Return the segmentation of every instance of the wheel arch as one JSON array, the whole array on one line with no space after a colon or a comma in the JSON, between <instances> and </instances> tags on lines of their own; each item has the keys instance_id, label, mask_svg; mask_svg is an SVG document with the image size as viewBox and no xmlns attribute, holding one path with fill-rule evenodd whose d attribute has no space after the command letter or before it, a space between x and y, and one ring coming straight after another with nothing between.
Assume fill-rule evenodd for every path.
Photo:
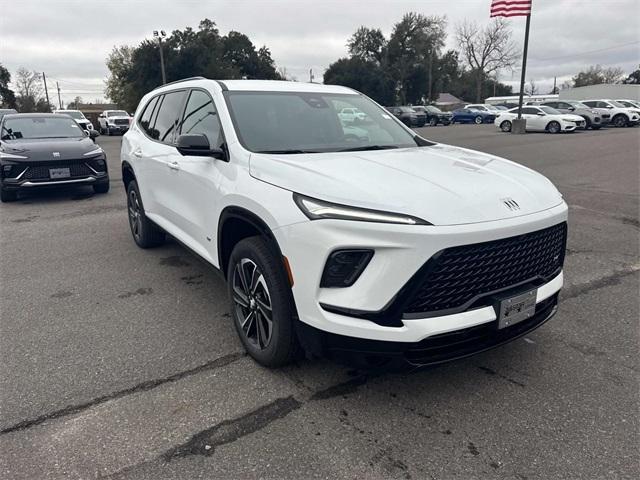
<instances>
[{"instance_id":1,"label":"wheel arch","mask_svg":"<svg viewBox=\"0 0 640 480\"><path fill-rule=\"evenodd\" d=\"M245 208L238 206L226 206L220 214L218 224L217 246L218 260L219 267L224 277L227 278L227 269L230 256L234 246L241 240L248 237L258 235L264 236L269 242L274 249L276 254L282 257L282 252L276 238L271 229L264 220L256 214Z\"/></svg>"},{"instance_id":2,"label":"wheel arch","mask_svg":"<svg viewBox=\"0 0 640 480\"><path fill-rule=\"evenodd\" d=\"M121 166L122 174L122 180L126 190L128 185L132 180L136 180L136 176L133 168L131 164L127 161L123 161Z\"/></svg>"}]
</instances>

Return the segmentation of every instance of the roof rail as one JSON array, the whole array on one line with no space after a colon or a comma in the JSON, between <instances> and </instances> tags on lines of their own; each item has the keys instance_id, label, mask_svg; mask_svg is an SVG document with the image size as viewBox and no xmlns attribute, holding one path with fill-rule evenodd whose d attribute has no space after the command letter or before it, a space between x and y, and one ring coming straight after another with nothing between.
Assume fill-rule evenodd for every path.
<instances>
[{"instance_id":1,"label":"roof rail","mask_svg":"<svg viewBox=\"0 0 640 480\"><path fill-rule=\"evenodd\" d=\"M206 79L205 77L201 76L193 76L195 77L191 77L178 80L172 82L166 83L157 87L156 88L156 89L175 84L192 80L201 80Z\"/></svg>"}]
</instances>

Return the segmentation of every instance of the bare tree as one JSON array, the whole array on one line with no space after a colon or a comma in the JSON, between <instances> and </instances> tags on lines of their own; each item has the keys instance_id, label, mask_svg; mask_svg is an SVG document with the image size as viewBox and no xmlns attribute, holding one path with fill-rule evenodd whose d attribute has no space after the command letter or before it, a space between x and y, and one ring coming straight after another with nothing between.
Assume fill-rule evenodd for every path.
<instances>
[{"instance_id":1,"label":"bare tree","mask_svg":"<svg viewBox=\"0 0 640 480\"><path fill-rule=\"evenodd\" d=\"M40 73L34 71L30 71L21 67L16 71L15 83L17 95L16 103L20 112L24 112L47 111L48 109L46 102L42 96L43 91L42 78Z\"/></svg>"},{"instance_id":2,"label":"bare tree","mask_svg":"<svg viewBox=\"0 0 640 480\"><path fill-rule=\"evenodd\" d=\"M512 33L507 22L501 18L497 18L484 28L480 28L476 23L466 21L456 26L456 39L464 59L475 75L476 81L476 102L481 101L483 83L485 78L490 76L499 70L513 67L520 54L511 37Z\"/></svg>"},{"instance_id":3,"label":"bare tree","mask_svg":"<svg viewBox=\"0 0 640 480\"><path fill-rule=\"evenodd\" d=\"M30 71L22 67L17 70L15 83L18 94L23 97L30 97L36 100L41 96L43 91L41 74L34 71Z\"/></svg>"},{"instance_id":4,"label":"bare tree","mask_svg":"<svg viewBox=\"0 0 640 480\"><path fill-rule=\"evenodd\" d=\"M524 93L531 96L539 93L539 89L533 80L530 80L528 86L525 86Z\"/></svg>"}]
</instances>

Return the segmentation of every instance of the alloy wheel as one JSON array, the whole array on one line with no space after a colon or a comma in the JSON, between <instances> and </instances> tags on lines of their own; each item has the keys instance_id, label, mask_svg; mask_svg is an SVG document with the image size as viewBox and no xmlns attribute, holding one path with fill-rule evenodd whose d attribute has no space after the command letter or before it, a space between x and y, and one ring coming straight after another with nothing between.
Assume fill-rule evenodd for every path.
<instances>
[{"instance_id":1,"label":"alloy wheel","mask_svg":"<svg viewBox=\"0 0 640 480\"><path fill-rule=\"evenodd\" d=\"M129 221L131 229L133 235L138 241L140 238L142 227L142 215L140 203L135 189L132 188L129 193L128 198L128 203Z\"/></svg>"},{"instance_id":2,"label":"alloy wheel","mask_svg":"<svg viewBox=\"0 0 640 480\"><path fill-rule=\"evenodd\" d=\"M271 299L264 275L256 263L248 258L243 258L235 265L232 281L232 293L236 316L236 320L239 324L242 333L250 344L260 350L264 350L270 343L273 331L273 316Z\"/></svg>"}]
</instances>

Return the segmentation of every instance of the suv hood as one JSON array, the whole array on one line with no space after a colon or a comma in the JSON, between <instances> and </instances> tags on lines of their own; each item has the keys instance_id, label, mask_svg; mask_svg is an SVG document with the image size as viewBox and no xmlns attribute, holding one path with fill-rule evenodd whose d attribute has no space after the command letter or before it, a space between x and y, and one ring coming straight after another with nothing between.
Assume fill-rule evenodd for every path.
<instances>
[{"instance_id":1,"label":"suv hood","mask_svg":"<svg viewBox=\"0 0 640 480\"><path fill-rule=\"evenodd\" d=\"M10 158L11 162L46 161L54 161L88 158L83 155L100 147L87 137L75 137L77 138L43 139L31 139L7 141L0 144L0 149L4 152L15 155L27 157L26 159L18 159ZM53 157L53 152L57 152L59 156Z\"/></svg>"},{"instance_id":2,"label":"suv hood","mask_svg":"<svg viewBox=\"0 0 640 480\"><path fill-rule=\"evenodd\" d=\"M412 215L423 219L435 225L453 225L492 221L525 215L552 208L562 202L562 196L548 179L530 169L501 158L471 150L440 144L434 146L399 149L356 152L279 155L252 154L250 158L250 174L257 179L300 194L340 204ZM520 208L513 210L503 202L513 198Z\"/></svg>"}]
</instances>

